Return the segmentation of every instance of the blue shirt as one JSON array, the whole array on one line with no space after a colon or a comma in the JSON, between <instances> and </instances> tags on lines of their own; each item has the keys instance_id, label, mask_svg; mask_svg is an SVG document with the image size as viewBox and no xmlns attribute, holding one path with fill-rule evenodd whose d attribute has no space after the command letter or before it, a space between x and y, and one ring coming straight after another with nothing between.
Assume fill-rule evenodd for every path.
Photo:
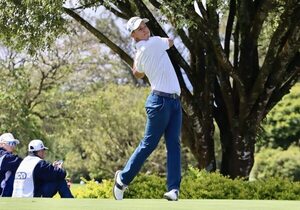
<instances>
[{"instance_id":1,"label":"blue shirt","mask_svg":"<svg viewBox=\"0 0 300 210\"><path fill-rule=\"evenodd\" d=\"M7 171L11 171L11 174L9 178L6 182L6 185L4 189L3 190L0 186L0 194L2 194L2 197L10 197L12 196L14 177L15 177L15 173L20 164L22 160L22 158L7 151L3 148L0 148L0 156L6 155L5 156L0 167L0 184L5 178L5 174Z\"/></svg>"}]
</instances>

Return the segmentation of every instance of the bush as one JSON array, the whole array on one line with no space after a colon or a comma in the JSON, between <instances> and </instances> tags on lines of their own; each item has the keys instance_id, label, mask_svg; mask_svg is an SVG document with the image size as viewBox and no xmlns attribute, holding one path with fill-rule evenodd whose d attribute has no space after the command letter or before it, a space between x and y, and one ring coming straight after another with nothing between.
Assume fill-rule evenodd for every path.
<instances>
[{"instance_id":1,"label":"bush","mask_svg":"<svg viewBox=\"0 0 300 210\"><path fill-rule=\"evenodd\" d=\"M241 179L232 180L227 177L222 176L219 172L211 173L192 168L189 168L183 176L181 185L180 196L181 199L259 199L294 200L300 200L300 182L293 182L289 180L281 178L268 178L263 180L251 181L245 181ZM155 175L140 174L140 175L136 177L130 186L125 192L124 197L127 198L161 199L166 190L165 178ZM83 187L76 188L72 193L78 198L113 198L112 194L113 180L105 180L99 184L93 181L86 181L87 184Z\"/></svg>"},{"instance_id":2,"label":"bush","mask_svg":"<svg viewBox=\"0 0 300 210\"><path fill-rule=\"evenodd\" d=\"M255 163L250 175L251 179L261 179L271 177L285 177L293 181L300 181L300 147L291 145L287 150L277 149L265 149L259 152L255 157Z\"/></svg>"},{"instance_id":3,"label":"bush","mask_svg":"<svg viewBox=\"0 0 300 210\"><path fill-rule=\"evenodd\" d=\"M124 195L125 198L147 198L158 199L162 198L164 193L166 189L165 184L166 183L165 179L157 175L148 175L142 174L138 176L137 176L132 183L129 188Z\"/></svg>"},{"instance_id":4,"label":"bush","mask_svg":"<svg viewBox=\"0 0 300 210\"><path fill-rule=\"evenodd\" d=\"M222 176L220 173L209 173L203 170L199 171L198 169L190 168L184 175L182 180L180 193L182 194L179 196L184 199L247 199L247 196L245 196L243 190L244 186L244 182L240 179L232 180L227 177Z\"/></svg>"},{"instance_id":5,"label":"bush","mask_svg":"<svg viewBox=\"0 0 300 210\"><path fill-rule=\"evenodd\" d=\"M74 190L71 188L73 195L77 198L112 198L112 188L114 181L112 180L102 180L102 182L100 184L94 180L88 181L84 179L83 180L86 184L81 187L78 187L75 189Z\"/></svg>"},{"instance_id":6,"label":"bush","mask_svg":"<svg viewBox=\"0 0 300 210\"><path fill-rule=\"evenodd\" d=\"M299 139L300 141L300 125L299 127L300 121L300 83L297 83L291 90L290 94L284 96L282 100L277 104L267 116L262 126L263 130L256 145L257 149L259 150L262 148L270 147L273 148L281 147L286 149L292 144L300 144Z\"/></svg>"}]
</instances>

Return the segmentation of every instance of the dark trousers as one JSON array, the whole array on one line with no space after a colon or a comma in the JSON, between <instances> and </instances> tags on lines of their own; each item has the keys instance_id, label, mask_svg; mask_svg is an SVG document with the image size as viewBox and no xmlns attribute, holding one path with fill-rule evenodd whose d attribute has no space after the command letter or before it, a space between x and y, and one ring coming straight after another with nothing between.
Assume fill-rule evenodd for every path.
<instances>
[{"instance_id":1,"label":"dark trousers","mask_svg":"<svg viewBox=\"0 0 300 210\"><path fill-rule=\"evenodd\" d=\"M64 180L57 182L48 182L43 184L41 190L41 197L53 197L58 192L61 197L62 198L74 198L74 197L71 192L68 186L66 181Z\"/></svg>"}]
</instances>

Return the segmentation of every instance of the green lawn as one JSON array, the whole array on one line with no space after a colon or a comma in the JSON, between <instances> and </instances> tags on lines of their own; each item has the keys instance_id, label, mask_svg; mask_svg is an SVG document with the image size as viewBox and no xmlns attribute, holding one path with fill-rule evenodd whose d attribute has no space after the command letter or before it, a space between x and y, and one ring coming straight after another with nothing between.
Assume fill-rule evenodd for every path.
<instances>
[{"instance_id":1,"label":"green lawn","mask_svg":"<svg viewBox=\"0 0 300 210\"><path fill-rule=\"evenodd\" d=\"M61 199L57 198L47 199L40 198L30 199L4 198L0 198L0 210L44 210L48 209L55 210L300 210L300 201L278 201L256 200L180 200L177 202L172 202L160 199L126 199L122 201L117 201L110 199Z\"/></svg>"}]
</instances>

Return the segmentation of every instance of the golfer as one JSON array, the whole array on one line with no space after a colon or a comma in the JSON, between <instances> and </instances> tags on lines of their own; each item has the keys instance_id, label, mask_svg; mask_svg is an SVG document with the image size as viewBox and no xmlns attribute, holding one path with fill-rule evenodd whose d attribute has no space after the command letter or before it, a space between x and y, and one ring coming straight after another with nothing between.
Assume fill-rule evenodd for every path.
<instances>
[{"instance_id":1,"label":"golfer","mask_svg":"<svg viewBox=\"0 0 300 210\"><path fill-rule=\"evenodd\" d=\"M144 162L157 146L162 135L164 134L167 151L167 185L168 191L164 195L165 198L172 201L178 200L181 177L180 135L182 120L182 110L179 97L181 92L179 83L175 71L166 51L173 45L173 40L156 36L151 37L149 29L146 24L149 20L145 18L135 17L131 17L127 23L127 28L132 37L135 41L136 45L136 53L134 63L132 70L135 77L142 78L146 75L151 85L152 90L147 99L145 105L147 115L147 119L144 137L122 170L115 172L115 184L113 188L113 193L116 200L123 200L123 195L125 190L140 170Z\"/></svg>"}]
</instances>

